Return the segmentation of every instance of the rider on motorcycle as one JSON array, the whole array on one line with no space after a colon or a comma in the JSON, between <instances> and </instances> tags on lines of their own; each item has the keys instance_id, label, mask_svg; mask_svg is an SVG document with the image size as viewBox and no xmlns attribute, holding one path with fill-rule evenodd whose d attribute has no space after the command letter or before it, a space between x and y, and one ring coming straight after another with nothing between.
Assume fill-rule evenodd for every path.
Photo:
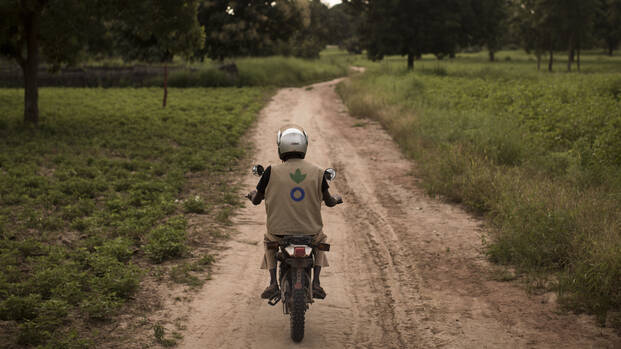
<instances>
[{"instance_id":1,"label":"rider on motorcycle","mask_svg":"<svg viewBox=\"0 0 621 349\"><path fill-rule=\"evenodd\" d=\"M274 241L280 241L284 235L308 235L313 236L313 243L325 242L328 238L323 232L323 224L320 210L322 200L329 208L343 202L339 195L332 196L323 169L304 159L306 154L308 143L308 137L303 128L295 125L288 125L280 128L277 136L278 154L283 163L266 168L255 190L246 195L254 205L258 205L265 199L267 218L267 232L264 238L265 242ZM261 268L270 270L270 284L263 292L261 297L267 299L277 295L279 291L276 274L276 250L266 248L264 258ZM327 267L328 263L324 251L316 251L313 282L313 296L321 299L325 298L325 292L320 285L319 275L322 267Z\"/></svg>"}]
</instances>

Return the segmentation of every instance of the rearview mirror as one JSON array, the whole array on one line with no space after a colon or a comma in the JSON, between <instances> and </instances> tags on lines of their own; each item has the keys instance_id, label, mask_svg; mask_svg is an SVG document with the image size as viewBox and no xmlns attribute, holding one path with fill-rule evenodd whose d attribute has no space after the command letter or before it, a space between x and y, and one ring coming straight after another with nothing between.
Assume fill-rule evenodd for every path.
<instances>
[{"instance_id":1,"label":"rearview mirror","mask_svg":"<svg viewBox=\"0 0 621 349\"><path fill-rule=\"evenodd\" d=\"M324 174L324 178L328 181L333 181L336 176L336 172L333 168L329 168L325 170Z\"/></svg>"},{"instance_id":2,"label":"rearview mirror","mask_svg":"<svg viewBox=\"0 0 621 349\"><path fill-rule=\"evenodd\" d=\"M253 165L252 171L254 175L258 176L262 176L263 172L264 174L264 169L262 165L258 164L254 166Z\"/></svg>"}]
</instances>

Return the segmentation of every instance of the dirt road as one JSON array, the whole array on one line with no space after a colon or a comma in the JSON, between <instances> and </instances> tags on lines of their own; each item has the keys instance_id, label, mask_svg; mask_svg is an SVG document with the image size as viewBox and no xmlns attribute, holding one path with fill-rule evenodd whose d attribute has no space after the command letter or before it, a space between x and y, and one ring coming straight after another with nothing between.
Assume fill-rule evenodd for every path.
<instances>
[{"instance_id":1,"label":"dirt road","mask_svg":"<svg viewBox=\"0 0 621 349\"><path fill-rule=\"evenodd\" d=\"M334 90L336 80L306 88L281 90L264 110L252 135L257 150L254 161L265 165L278 163L274 132L283 124L293 122L305 127L310 137L308 159L324 167L335 167L338 173L331 190L344 196L345 204L332 209L324 207L324 225L333 249L329 254L331 266L322 272L322 284L328 294L327 298L312 305L307 315L306 337L296 348L621 348L621 339L610 330L597 327L591 317L559 313L552 294L529 296L519 283L493 281L493 268L482 255L482 228L480 222L458 207L427 196L415 186L417 180L412 174L414 164L402 157L398 148L379 125L350 117ZM190 305L191 309L181 348L290 348L289 319L282 315L282 306L271 307L258 297L268 281L267 272L258 269L263 252L262 237L265 230L265 206L254 207L248 203L236 220L233 237L221 255L212 280L206 284ZM245 183L247 191L256 186L257 178L249 175Z\"/></svg>"}]
</instances>

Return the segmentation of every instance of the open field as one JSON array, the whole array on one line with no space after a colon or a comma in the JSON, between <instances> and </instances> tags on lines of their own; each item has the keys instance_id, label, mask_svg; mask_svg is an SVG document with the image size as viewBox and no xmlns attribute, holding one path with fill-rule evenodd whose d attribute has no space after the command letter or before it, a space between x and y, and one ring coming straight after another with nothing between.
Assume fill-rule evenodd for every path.
<instances>
[{"instance_id":1,"label":"open field","mask_svg":"<svg viewBox=\"0 0 621 349\"><path fill-rule=\"evenodd\" d=\"M0 348L18 344L61 346L89 345L89 338L98 336L88 331L117 313L139 290L141 278L147 274L166 272L167 268L155 268L151 265L171 259L192 256L193 246L189 243L188 220L197 215L206 215L204 222L212 223L204 230L215 232L228 221L239 200L234 193L234 178L228 175L244 152L239 141L272 92L266 88L169 89L169 107L161 108L161 89L79 89L45 88L40 91L41 122L37 129L22 126L23 90L0 88L0 248ZM193 262L170 270L170 280L199 286L203 282L192 272L204 269L213 260L209 254L194 255ZM187 186L188 180L199 175L202 185Z\"/></svg>"},{"instance_id":2,"label":"open field","mask_svg":"<svg viewBox=\"0 0 621 349\"><path fill-rule=\"evenodd\" d=\"M490 258L498 263L515 265L529 277L531 289L553 289L560 292L562 302L577 310L586 310L598 314L601 321L619 325L621 302L621 138L621 59L592 53L582 55L582 73L562 73L566 68L562 61L556 63L556 73L537 72L535 58L513 51L497 53L498 63L488 63L484 54L465 54L452 61L436 61L428 57L416 63L415 72L406 72L404 58L392 57L381 63L368 65L368 71L341 85L338 90L353 114L379 120L401 146L405 153L417 160L417 173L424 178L423 186L431 193L439 193L485 215L493 230L487 249Z\"/></svg>"}]
</instances>

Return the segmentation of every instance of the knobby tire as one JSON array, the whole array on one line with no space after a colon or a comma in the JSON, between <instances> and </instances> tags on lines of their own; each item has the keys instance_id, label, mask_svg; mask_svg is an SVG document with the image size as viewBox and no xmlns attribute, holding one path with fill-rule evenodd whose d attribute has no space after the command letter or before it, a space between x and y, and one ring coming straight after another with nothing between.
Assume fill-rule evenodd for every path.
<instances>
[{"instance_id":1,"label":"knobby tire","mask_svg":"<svg viewBox=\"0 0 621 349\"><path fill-rule=\"evenodd\" d=\"M299 290L294 290L293 292L292 307L290 311L291 333L291 337L294 342L299 342L303 340L304 336L305 316L306 306L306 302L304 288Z\"/></svg>"}]
</instances>

